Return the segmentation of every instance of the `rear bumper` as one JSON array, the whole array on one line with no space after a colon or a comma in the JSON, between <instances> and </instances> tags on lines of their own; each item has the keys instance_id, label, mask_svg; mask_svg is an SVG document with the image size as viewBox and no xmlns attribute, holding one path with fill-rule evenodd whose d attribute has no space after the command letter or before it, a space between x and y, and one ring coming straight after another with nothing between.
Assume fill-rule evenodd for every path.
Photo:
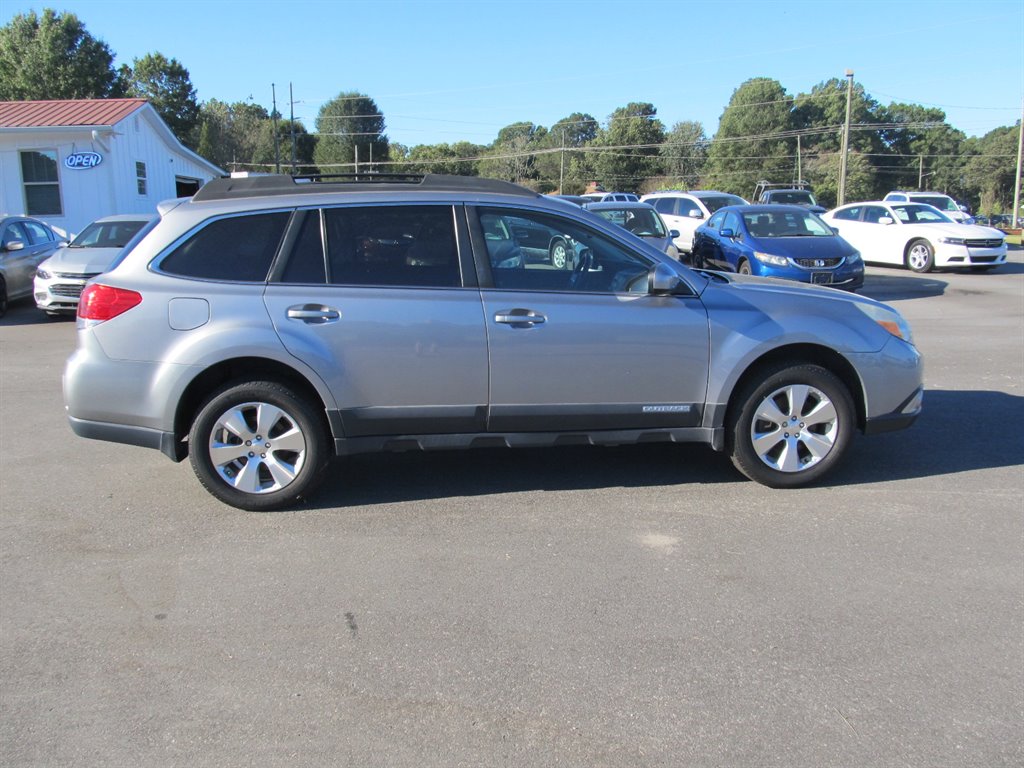
<instances>
[{"instance_id":1,"label":"rear bumper","mask_svg":"<svg viewBox=\"0 0 1024 768\"><path fill-rule=\"evenodd\" d=\"M68 416L69 425L74 433L81 437L156 449L176 462L184 459L187 454L185 444L175 441L173 433L142 427L91 421Z\"/></svg>"}]
</instances>

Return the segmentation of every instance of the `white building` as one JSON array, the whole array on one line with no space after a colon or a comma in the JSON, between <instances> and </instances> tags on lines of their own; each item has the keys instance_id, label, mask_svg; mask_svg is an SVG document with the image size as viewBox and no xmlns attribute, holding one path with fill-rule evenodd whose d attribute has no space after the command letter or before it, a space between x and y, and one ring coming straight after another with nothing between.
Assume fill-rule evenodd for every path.
<instances>
[{"instance_id":1,"label":"white building","mask_svg":"<svg viewBox=\"0 0 1024 768\"><path fill-rule=\"evenodd\" d=\"M0 214L30 215L40 219L69 234L80 232L89 222L106 215L129 213L155 213L159 201L192 194L211 178L225 175L223 171L182 145L154 109L144 98L58 101L0 102Z\"/></svg>"}]
</instances>

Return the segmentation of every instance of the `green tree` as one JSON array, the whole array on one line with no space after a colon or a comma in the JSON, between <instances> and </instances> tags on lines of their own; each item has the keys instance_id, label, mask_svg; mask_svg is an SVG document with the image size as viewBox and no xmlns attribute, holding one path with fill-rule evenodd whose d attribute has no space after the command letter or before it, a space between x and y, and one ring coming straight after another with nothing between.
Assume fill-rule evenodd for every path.
<instances>
[{"instance_id":1,"label":"green tree","mask_svg":"<svg viewBox=\"0 0 1024 768\"><path fill-rule=\"evenodd\" d=\"M794 127L792 100L778 81L764 77L747 80L735 90L720 120L718 131L708 151L707 175L705 185L744 196L750 196L759 180L780 181L792 178L794 165L790 147L795 140L784 135L792 131Z\"/></svg>"},{"instance_id":2,"label":"green tree","mask_svg":"<svg viewBox=\"0 0 1024 768\"><path fill-rule=\"evenodd\" d=\"M545 136L537 142L538 148L542 152L535 157L535 166L537 177L551 184L553 189L557 189L560 178L566 188L570 186L581 192L586 181L593 178L594 172L587 153L576 151L594 141L598 133L599 123L592 115L575 112L553 124Z\"/></svg>"},{"instance_id":3,"label":"green tree","mask_svg":"<svg viewBox=\"0 0 1024 768\"><path fill-rule=\"evenodd\" d=\"M317 145L314 154L314 161L326 174L354 172L357 159L361 170L371 160L381 162L389 160L389 142L385 133L385 119L374 100L367 95L354 92L344 92L322 106L316 119Z\"/></svg>"},{"instance_id":4,"label":"green tree","mask_svg":"<svg viewBox=\"0 0 1024 768\"><path fill-rule=\"evenodd\" d=\"M230 171L239 170L269 170L265 167L256 167L258 151L271 115L263 106L242 102L229 104L213 99L201 105L199 120L199 139L197 143L198 153L215 164Z\"/></svg>"},{"instance_id":5,"label":"green tree","mask_svg":"<svg viewBox=\"0 0 1024 768\"><path fill-rule=\"evenodd\" d=\"M794 126L801 134L800 147L803 178L812 182L817 197L823 205L833 205L837 198L839 160L849 84L845 79L834 78L814 86L810 94L800 94L795 98L793 113ZM853 197L849 167L846 200L879 198L892 188L891 159L880 128L870 127L882 121L880 105L866 93L862 85L854 82L850 100L851 127L849 152L861 154L858 168L867 176L860 177L858 184L868 183L867 192ZM789 139L791 149L796 153L795 139Z\"/></svg>"},{"instance_id":6,"label":"green tree","mask_svg":"<svg viewBox=\"0 0 1024 768\"><path fill-rule=\"evenodd\" d=\"M407 163L393 169L397 172L412 173L429 173L466 176L477 176L477 159L486 151L485 147L468 142L458 142L454 144L441 143L433 145L416 145L408 151L405 158Z\"/></svg>"},{"instance_id":7,"label":"green tree","mask_svg":"<svg viewBox=\"0 0 1024 768\"><path fill-rule=\"evenodd\" d=\"M123 95L123 86L113 66L113 55L106 43L89 34L80 20L72 13L59 13L47 8L40 17L33 10L26 14L18 14L5 26L0 29L0 101L80 99L114 97Z\"/></svg>"},{"instance_id":8,"label":"green tree","mask_svg":"<svg viewBox=\"0 0 1024 768\"><path fill-rule=\"evenodd\" d=\"M693 121L683 121L676 123L667 135L660 151L664 172L667 176L666 185L671 187L690 188L698 188L707 157L708 140L701 123Z\"/></svg>"},{"instance_id":9,"label":"green tree","mask_svg":"<svg viewBox=\"0 0 1024 768\"><path fill-rule=\"evenodd\" d=\"M996 128L980 138L966 142L967 156L964 165L964 176L977 210L989 214L1006 212L1012 210L1020 126L1020 121L1014 126Z\"/></svg>"},{"instance_id":10,"label":"green tree","mask_svg":"<svg viewBox=\"0 0 1024 768\"><path fill-rule=\"evenodd\" d=\"M964 159L961 155L961 145L967 137L947 124L945 114L941 109L909 104L894 103L880 110L880 120L886 126L881 132L882 139L892 157L883 181L888 183L888 189L902 188L938 190L962 199L968 194L963 177Z\"/></svg>"},{"instance_id":11,"label":"green tree","mask_svg":"<svg viewBox=\"0 0 1024 768\"><path fill-rule=\"evenodd\" d=\"M308 174L317 172L314 161L316 137L310 134L301 122L295 120L294 127L291 121L279 119L277 123L277 145L275 149L274 123L272 117L261 121L259 133L252 160L254 164L276 171L279 163L281 173L292 173L292 154L294 137L295 174Z\"/></svg>"},{"instance_id":12,"label":"green tree","mask_svg":"<svg viewBox=\"0 0 1024 768\"><path fill-rule=\"evenodd\" d=\"M543 140L547 134L547 129L527 121L510 124L501 129L495 141L488 150L487 155L479 164L480 175L520 183L530 180L536 179L535 160L535 151L541 148Z\"/></svg>"},{"instance_id":13,"label":"green tree","mask_svg":"<svg viewBox=\"0 0 1024 768\"><path fill-rule=\"evenodd\" d=\"M119 71L129 96L147 99L179 140L191 147L198 143L197 131L200 109L188 70L175 58L167 59L163 54L156 52L134 60L132 67L124 66Z\"/></svg>"},{"instance_id":14,"label":"green tree","mask_svg":"<svg viewBox=\"0 0 1024 768\"><path fill-rule=\"evenodd\" d=\"M593 159L597 179L607 190L637 191L647 178L661 174L662 169L660 149L665 139L664 125L656 118L657 110L651 103L631 103L626 106L617 109L609 116L607 126L592 143L592 147L599 148Z\"/></svg>"}]
</instances>

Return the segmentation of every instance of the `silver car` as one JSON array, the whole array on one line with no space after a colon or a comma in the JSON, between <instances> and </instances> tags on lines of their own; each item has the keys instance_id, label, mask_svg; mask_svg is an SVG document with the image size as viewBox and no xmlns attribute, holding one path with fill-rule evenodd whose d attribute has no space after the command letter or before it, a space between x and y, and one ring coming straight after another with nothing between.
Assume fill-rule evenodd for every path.
<instances>
[{"instance_id":1,"label":"silver car","mask_svg":"<svg viewBox=\"0 0 1024 768\"><path fill-rule=\"evenodd\" d=\"M910 426L922 408L922 361L901 314L871 299L806 285L694 270L583 209L503 181L429 175L415 181L300 181L278 176L214 180L188 201L164 204L160 220L111 271L88 283L79 306L77 348L65 367L64 394L70 426L78 435L159 449L176 462L188 457L201 483L220 501L247 510L270 510L293 504L327 475L330 458L362 452L489 447L552 447L579 443L701 442L728 453L742 474L774 488L816 482L840 463L856 431L871 433ZM573 242L571 269L524 257L519 238Z\"/></svg>"},{"instance_id":2,"label":"silver car","mask_svg":"<svg viewBox=\"0 0 1024 768\"><path fill-rule=\"evenodd\" d=\"M54 254L40 264L35 273L33 293L37 307L51 315L76 313L80 293L88 280L103 273L114 264L121 251L156 216L145 214L126 214L104 217L91 223L66 246L57 250Z\"/></svg>"},{"instance_id":3,"label":"silver car","mask_svg":"<svg viewBox=\"0 0 1024 768\"><path fill-rule=\"evenodd\" d=\"M679 251L672 241L679 236L678 231L668 229L658 212L650 204L638 202L600 202L584 204L584 208L618 225L640 238L645 240L674 259L679 259Z\"/></svg>"},{"instance_id":4,"label":"silver car","mask_svg":"<svg viewBox=\"0 0 1024 768\"><path fill-rule=\"evenodd\" d=\"M9 301L21 298L32 293L33 279L37 266L66 242L62 235L43 222L30 217L0 215L0 318L6 314Z\"/></svg>"}]
</instances>

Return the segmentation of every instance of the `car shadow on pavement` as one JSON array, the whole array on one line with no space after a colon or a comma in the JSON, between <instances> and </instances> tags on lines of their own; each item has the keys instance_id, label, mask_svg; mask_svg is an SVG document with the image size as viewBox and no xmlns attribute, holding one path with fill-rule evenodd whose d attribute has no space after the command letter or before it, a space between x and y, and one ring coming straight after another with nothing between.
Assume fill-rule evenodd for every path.
<instances>
[{"instance_id":1,"label":"car shadow on pavement","mask_svg":"<svg viewBox=\"0 0 1024 768\"><path fill-rule=\"evenodd\" d=\"M71 321L73 325L76 318L74 314L64 314L52 317L36 307L32 299L19 299L10 303L6 315L0 318L0 325L13 326L35 325Z\"/></svg>"},{"instance_id":2,"label":"car shadow on pavement","mask_svg":"<svg viewBox=\"0 0 1024 768\"><path fill-rule=\"evenodd\" d=\"M303 509L321 509L436 499L541 491L569 491L735 482L743 479L726 457L700 444L659 444L611 447L560 447L537 450L504 449L500 448L458 451L420 452L362 455L336 461L329 468L329 477Z\"/></svg>"},{"instance_id":3,"label":"car shadow on pavement","mask_svg":"<svg viewBox=\"0 0 1024 768\"><path fill-rule=\"evenodd\" d=\"M866 274L863 287L857 293L884 302L925 298L942 295L949 284L930 275L894 274L880 274L876 271Z\"/></svg>"},{"instance_id":4,"label":"car shadow on pavement","mask_svg":"<svg viewBox=\"0 0 1024 768\"><path fill-rule=\"evenodd\" d=\"M906 430L858 438L844 466L827 480L838 486L948 475L971 471L1024 465L1024 441L1020 429L1024 421L1024 397L996 391L926 390L922 414L914 425Z\"/></svg>"},{"instance_id":5,"label":"car shadow on pavement","mask_svg":"<svg viewBox=\"0 0 1024 768\"><path fill-rule=\"evenodd\" d=\"M312 499L298 509L324 509L437 499L541 491L565 491L749 482L733 466L726 455L699 444L655 444L617 447L574 447L537 450L491 449L443 452L360 455L332 463L329 478ZM1024 397L993 391L926 391L924 412L908 430L856 438L843 465L816 487L838 487L937 476L1024 464L1024 443L1016 426L1024 423Z\"/></svg>"}]
</instances>

